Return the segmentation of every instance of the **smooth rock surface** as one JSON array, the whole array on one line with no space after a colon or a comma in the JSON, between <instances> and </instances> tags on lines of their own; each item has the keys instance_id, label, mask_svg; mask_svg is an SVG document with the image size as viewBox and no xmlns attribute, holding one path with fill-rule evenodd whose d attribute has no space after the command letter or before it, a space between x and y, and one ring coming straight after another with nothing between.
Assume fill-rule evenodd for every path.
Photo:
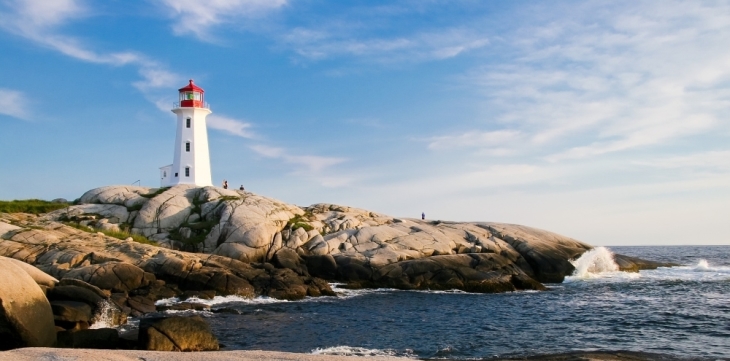
<instances>
[{"instance_id":1,"label":"smooth rock surface","mask_svg":"<svg viewBox=\"0 0 730 361\"><path fill-rule=\"evenodd\" d=\"M53 288L59 281L55 278L47 274L35 267L24 262L11 258L0 256L0 260L8 261L23 269L38 285L50 288Z\"/></svg>"},{"instance_id":2,"label":"smooth rock surface","mask_svg":"<svg viewBox=\"0 0 730 361\"><path fill-rule=\"evenodd\" d=\"M54 320L50 305L39 285L21 268L9 260L0 260L0 312L0 351L20 347L52 347L56 340Z\"/></svg>"},{"instance_id":3,"label":"smooth rock surface","mask_svg":"<svg viewBox=\"0 0 730 361\"><path fill-rule=\"evenodd\" d=\"M186 317L148 318L140 320L139 333L139 339L138 343L139 349L158 351L215 351L219 349L219 345L217 339L213 335L207 323L199 316Z\"/></svg>"}]
</instances>

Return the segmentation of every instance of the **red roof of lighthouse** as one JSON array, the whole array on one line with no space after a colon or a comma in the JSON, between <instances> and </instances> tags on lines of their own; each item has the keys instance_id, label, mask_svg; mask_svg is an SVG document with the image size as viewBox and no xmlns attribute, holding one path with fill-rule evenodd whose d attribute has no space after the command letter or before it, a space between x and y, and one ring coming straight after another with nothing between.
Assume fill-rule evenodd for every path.
<instances>
[{"instance_id":1,"label":"red roof of lighthouse","mask_svg":"<svg viewBox=\"0 0 730 361\"><path fill-rule=\"evenodd\" d=\"M184 87L179 89L180 92L189 91L198 91L202 93L204 92L204 90L196 85L194 84L192 79L190 79L188 85Z\"/></svg>"}]
</instances>

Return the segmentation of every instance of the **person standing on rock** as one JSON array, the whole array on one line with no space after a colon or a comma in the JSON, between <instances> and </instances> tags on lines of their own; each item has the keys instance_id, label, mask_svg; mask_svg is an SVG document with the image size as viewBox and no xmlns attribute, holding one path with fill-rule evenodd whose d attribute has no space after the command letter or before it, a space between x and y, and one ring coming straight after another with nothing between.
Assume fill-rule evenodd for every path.
<instances>
[{"instance_id":1,"label":"person standing on rock","mask_svg":"<svg viewBox=\"0 0 730 361\"><path fill-rule=\"evenodd\" d=\"M222 185L224 189L227 189L228 188L228 184L227 180L224 180Z\"/></svg>"},{"instance_id":2,"label":"person standing on rock","mask_svg":"<svg viewBox=\"0 0 730 361\"><path fill-rule=\"evenodd\" d=\"M422 220L425 220L425 212L422 212L422 216L421 214L422 217Z\"/></svg>"}]
</instances>

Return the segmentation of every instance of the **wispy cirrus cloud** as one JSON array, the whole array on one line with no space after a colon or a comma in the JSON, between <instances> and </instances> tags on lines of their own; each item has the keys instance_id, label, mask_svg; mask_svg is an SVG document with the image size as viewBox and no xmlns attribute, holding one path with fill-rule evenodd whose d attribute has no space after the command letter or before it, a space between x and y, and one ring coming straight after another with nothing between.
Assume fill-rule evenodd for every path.
<instances>
[{"instance_id":1,"label":"wispy cirrus cloud","mask_svg":"<svg viewBox=\"0 0 730 361\"><path fill-rule=\"evenodd\" d=\"M214 37L210 33L211 28L225 24L233 23L242 18L247 19L255 18L264 16L287 5L288 0L210 0L206 1L192 0L156 0L162 5L173 12L174 23L171 27L176 35L192 34L202 41L215 41Z\"/></svg>"},{"instance_id":2,"label":"wispy cirrus cloud","mask_svg":"<svg viewBox=\"0 0 730 361\"><path fill-rule=\"evenodd\" d=\"M344 162L347 159L338 157L328 157L311 155L293 154L283 148L264 145L253 145L250 148L260 155L268 158L279 159L289 163L301 166L305 170L309 172L319 172L327 168Z\"/></svg>"},{"instance_id":3,"label":"wispy cirrus cloud","mask_svg":"<svg viewBox=\"0 0 730 361\"><path fill-rule=\"evenodd\" d=\"M343 28L341 26L335 29L298 27L291 30L280 38L282 43L293 50L298 55L309 60L320 60L348 56L354 57L365 60L385 63L400 62L415 62L453 58L463 53L487 46L489 42L485 35L463 28L451 28L435 30L426 30L412 34L396 36L360 36L353 29Z\"/></svg>"},{"instance_id":4,"label":"wispy cirrus cloud","mask_svg":"<svg viewBox=\"0 0 730 361\"><path fill-rule=\"evenodd\" d=\"M226 132L226 133L248 139L254 138L255 134L249 129L253 126L251 123L236 119L224 116L212 114L206 118L208 127Z\"/></svg>"},{"instance_id":5,"label":"wispy cirrus cloud","mask_svg":"<svg viewBox=\"0 0 730 361\"><path fill-rule=\"evenodd\" d=\"M4 2L0 16L0 28L77 59L89 62L114 65L123 65L143 61L141 56L133 52L120 52L103 54L95 52L83 46L78 39L58 34L58 28L73 20L89 16L90 12L81 0L62 0L54 1L32 0L10 0Z\"/></svg>"},{"instance_id":6,"label":"wispy cirrus cloud","mask_svg":"<svg viewBox=\"0 0 730 361\"><path fill-rule=\"evenodd\" d=\"M708 151L706 152L693 153L679 156L663 157L654 158L649 161L635 161L631 163L648 167L666 169L677 169L681 168L692 169L700 169L714 171L730 171L730 151Z\"/></svg>"},{"instance_id":7,"label":"wispy cirrus cloud","mask_svg":"<svg viewBox=\"0 0 730 361\"><path fill-rule=\"evenodd\" d=\"M0 88L0 106L0 113L9 116L20 119L26 119L30 116L29 101L23 92L11 89L4 88Z\"/></svg>"},{"instance_id":8,"label":"wispy cirrus cloud","mask_svg":"<svg viewBox=\"0 0 730 361\"><path fill-rule=\"evenodd\" d=\"M428 148L433 150L457 148L467 147L494 148L500 147L508 144L520 138L522 134L516 130L497 130L495 131L471 131L456 135L440 136L430 138Z\"/></svg>"},{"instance_id":9,"label":"wispy cirrus cloud","mask_svg":"<svg viewBox=\"0 0 730 361\"><path fill-rule=\"evenodd\" d=\"M467 74L466 81L476 85L484 94L491 114L490 125L519 132L525 140L510 146L520 148L522 153L532 153L550 161L591 158L597 156L671 144L679 140L706 134L728 125L723 121L730 88L730 4L706 1L690 3L675 1L664 2L660 10L648 3L623 1L616 3L589 2L576 6L563 4L555 7L542 6L546 21L537 21L504 35L503 51L512 54L509 61L481 66ZM468 141L486 131L475 129L464 134L464 144L480 149L490 149L490 141ZM431 149L444 149L436 144L430 143ZM458 143L459 137L443 139Z\"/></svg>"}]
</instances>

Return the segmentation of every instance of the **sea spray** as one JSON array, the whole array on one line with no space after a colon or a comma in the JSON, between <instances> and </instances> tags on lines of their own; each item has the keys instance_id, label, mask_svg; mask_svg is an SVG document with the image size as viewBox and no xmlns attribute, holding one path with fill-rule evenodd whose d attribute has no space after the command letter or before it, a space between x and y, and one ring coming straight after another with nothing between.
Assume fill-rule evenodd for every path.
<instances>
[{"instance_id":1,"label":"sea spray","mask_svg":"<svg viewBox=\"0 0 730 361\"><path fill-rule=\"evenodd\" d=\"M570 261L575 268L573 274L565 278L564 283L569 283L579 281L596 280L617 281L633 279L642 277L637 273L621 272L613 257L613 253L606 247L598 247L586 252L577 259Z\"/></svg>"},{"instance_id":2,"label":"sea spray","mask_svg":"<svg viewBox=\"0 0 730 361\"><path fill-rule=\"evenodd\" d=\"M93 317L90 329L115 328L126 321L121 319L123 318L121 311L108 301L104 300L99 302L96 313Z\"/></svg>"},{"instance_id":3,"label":"sea spray","mask_svg":"<svg viewBox=\"0 0 730 361\"><path fill-rule=\"evenodd\" d=\"M576 268L572 276L582 278L590 278L595 275L606 272L614 272L619 271L619 266L614 262L613 254L607 247L598 247L586 252L577 259L569 262Z\"/></svg>"}]
</instances>

